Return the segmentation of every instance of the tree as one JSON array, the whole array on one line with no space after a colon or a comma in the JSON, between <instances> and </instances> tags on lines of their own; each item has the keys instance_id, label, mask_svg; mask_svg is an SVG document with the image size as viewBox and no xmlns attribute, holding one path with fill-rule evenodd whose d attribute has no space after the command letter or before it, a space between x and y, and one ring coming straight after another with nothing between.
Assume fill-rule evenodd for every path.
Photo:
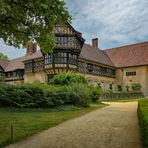
<instances>
[{"instance_id":1,"label":"tree","mask_svg":"<svg viewBox=\"0 0 148 148\"><path fill-rule=\"evenodd\" d=\"M8 60L8 59L7 55L4 55L4 54L0 52L0 59L4 60Z\"/></svg>"},{"instance_id":2,"label":"tree","mask_svg":"<svg viewBox=\"0 0 148 148\"><path fill-rule=\"evenodd\" d=\"M15 47L20 48L21 46L26 47L26 43L30 41L37 42L41 48L44 53L49 52L54 48L55 44L56 41L53 33L53 29L56 22L57 23L62 25L66 25L68 21L69 22L71 21L71 17L65 4L64 0L0 0L0 37L4 40L6 44L11 45Z\"/></svg>"}]
</instances>

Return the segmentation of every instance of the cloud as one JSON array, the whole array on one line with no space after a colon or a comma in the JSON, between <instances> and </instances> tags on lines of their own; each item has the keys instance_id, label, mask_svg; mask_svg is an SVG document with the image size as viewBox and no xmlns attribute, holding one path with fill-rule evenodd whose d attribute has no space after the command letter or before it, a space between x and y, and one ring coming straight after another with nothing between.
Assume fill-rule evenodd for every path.
<instances>
[{"instance_id":1,"label":"cloud","mask_svg":"<svg viewBox=\"0 0 148 148\"><path fill-rule=\"evenodd\" d=\"M69 10L72 15L74 19L72 24L76 30L77 30L83 33L84 37L86 40L86 42L90 43L91 39L95 37L99 37L99 46L104 49L107 48L115 47L127 44L129 44L138 42L142 42L148 40L148 0L93 0L65 0ZM9 46L6 46L2 40L0 40L0 51L8 55L10 59L15 58L21 56L25 54L25 50L22 49L18 50L13 47Z\"/></svg>"},{"instance_id":2,"label":"cloud","mask_svg":"<svg viewBox=\"0 0 148 148\"><path fill-rule=\"evenodd\" d=\"M148 1L144 0L138 1L140 0L85 0L75 0L75 2L70 0L66 0L69 9L72 15L74 15L73 26L80 31L84 33L84 37L86 38L87 42L90 42L91 38L95 37L99 37L99 39L101 43L101 47L104 48L110 48L110 46L119 46L125 44L127 44L144 41L148 39L148 28L147 30L148 22ZM80 13L75 13L78 9Z\"/></svg>"},{"instance_id":3,"label":"cloud","mask_svg":"<svg viewBox=\"0 0 148 148\"><path fill-rule=\"evenodd\" d=\"M8 59L13 59L17 57L19 57L25 55L26 51L26 49L18 49L12 46L10 46L6 45L2 39L0 39L0 52L1 52L8 56L10 58Z\"/></svg>"}]
</instances>

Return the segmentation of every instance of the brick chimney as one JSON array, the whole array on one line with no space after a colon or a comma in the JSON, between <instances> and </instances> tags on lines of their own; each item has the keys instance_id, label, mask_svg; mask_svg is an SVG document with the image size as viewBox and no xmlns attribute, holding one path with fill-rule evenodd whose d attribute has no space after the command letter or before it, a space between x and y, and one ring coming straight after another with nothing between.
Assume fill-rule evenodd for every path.
<instances>
[{"instance_id":1,"label":"brick chimney","mask_svg":"<svg viewBox=\"0 0 148 148\"><path fill-rule=\"evenodd\" d=\"M36 52L37 50L37 44L35 43L29 42L27 49L26 54L32 54Z\"/></svg>"},{"instance_id":2,"label":"brick chimney","mask_svg":"<svg viewBox=\"0 0 148 148\"><path fill-rule=\"evenodd\" d=\"M98 48L98 38L94 38L93 40L92 38L92 47L94 48Z\"/></svg>"}]
</instances>

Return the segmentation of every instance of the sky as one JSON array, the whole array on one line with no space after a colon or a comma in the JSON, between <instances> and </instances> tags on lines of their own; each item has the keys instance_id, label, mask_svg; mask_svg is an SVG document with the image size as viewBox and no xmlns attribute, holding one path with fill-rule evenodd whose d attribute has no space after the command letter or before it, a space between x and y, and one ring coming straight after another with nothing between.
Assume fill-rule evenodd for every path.
<instances>
[{"instance_id":1,"label":"sky","mask_svg":"<svg viewBox=\"0 0 148 148\"><path fill-rule=\"evenodd\" d=\"M72 22L72 26L78 31L83 33L83 37L85 38L85 42L91 44L91 42L92 38L96 38L97 37L99 41L99 48L103 50L104 49L106 49L134 43L148 41L148 0L65 0L67 6L69 11L73 18ZM5 45L5 44L1 38L0 40L0 52L2 52L7 55L10 59L15 58L21 56L25 54L25 49L15 49L14 47Z\"/></svg>"}]
</instances>

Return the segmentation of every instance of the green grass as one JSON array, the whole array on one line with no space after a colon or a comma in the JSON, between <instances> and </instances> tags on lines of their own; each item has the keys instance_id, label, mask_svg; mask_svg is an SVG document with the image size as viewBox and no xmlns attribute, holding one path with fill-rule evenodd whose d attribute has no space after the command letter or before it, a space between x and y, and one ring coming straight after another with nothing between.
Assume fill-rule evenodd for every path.
<instances>
[{"instance_id":1,"label":"green grass","mask_svg":"<svg viewBox=\"0 0 148 148\"><path fill-rule=\"evenodd\" d=\"M81 116L89 112L105 106L104 104L93 104L86 108L80 108L72 106L62 107L61 107L57 109L26 109L6 108L0 108L0 147L4 146L17 140L28 136L41 131L49 128L59 124L67 120L77 117ZM10 125L13 125L14 133L14 139L12 140L10 140Z\"/></svg>"},{"instance_id":2,"label":"green grass","mask_svg":"<svg viewBox=\"0 0 148 148\"><path fill-rule=\"evenodd\" d=\"M138 103L138 111L139 123L141 131L141 134L143 145L144 148L148 148L148 99L142 99L144 100L139 100Z\"/></svg>"},{"instance_id":3,"label":"green grass","mask_svg":"<svg viewBox=\"0 0 148 148\"><path fill-rule=\"evenodd\" d=\"M136 99L127 99L115 100L106 100L102 102L123 102L124 103L129 102L133 102L144 99L145 98L140 98Z\"/></svg>"}]
</instances>

